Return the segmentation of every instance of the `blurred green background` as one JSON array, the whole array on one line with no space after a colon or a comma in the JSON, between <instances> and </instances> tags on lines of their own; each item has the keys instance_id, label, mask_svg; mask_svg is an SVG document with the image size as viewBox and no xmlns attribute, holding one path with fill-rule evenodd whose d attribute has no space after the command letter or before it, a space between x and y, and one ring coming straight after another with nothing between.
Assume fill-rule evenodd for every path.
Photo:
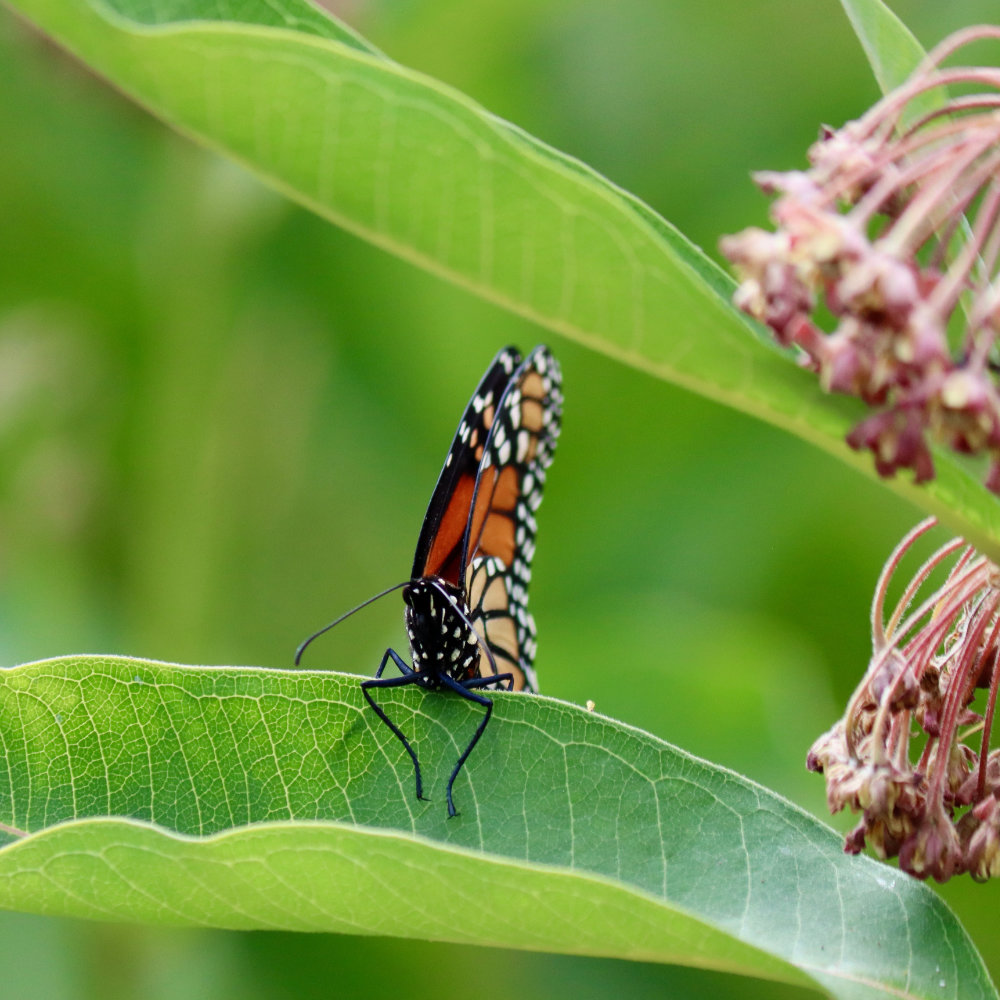
<instances>
[{"instance_id":1,"label":"blurred green background","mask_svg":"<svg viewBox=\"0 0 1000 1000\"><path fill-rule=\"evenodd\" d=\"M823 781L802 768L808 744L834 721L867 660L869 597L883 558L919 512L801 442L539 330L331 227L165 129L3 10L0 17L0 664L75 652L115 652L183 662L288 666L297 641L331 617L406 575L425 506L464 402L496 349L547 340L564 364L565 428L543 511L532 597L543 691L614 716L751 776L825 817ZM354 0L336 5L347 20L395 59L439 77L636 193L713 255L719 234L764 221L767 205L748 179L750 169L799 167L821 123L842 124L877 98L876 86L839 5L832 0L698 3L694 0ZM9 998L167 998L458 997L799 997L803 992L711 973L630 963L348 937L154 930L0 914L0 979ZM311 650L311 665L370 674L387 644L405 644L395 596L357 616ZM957 27L996 17L994 2L901 0L893 6L927 46ZM943 889L1000 979L1000 943L994 931L998 886L959 881Z\"/></svg>"}]
</instances>

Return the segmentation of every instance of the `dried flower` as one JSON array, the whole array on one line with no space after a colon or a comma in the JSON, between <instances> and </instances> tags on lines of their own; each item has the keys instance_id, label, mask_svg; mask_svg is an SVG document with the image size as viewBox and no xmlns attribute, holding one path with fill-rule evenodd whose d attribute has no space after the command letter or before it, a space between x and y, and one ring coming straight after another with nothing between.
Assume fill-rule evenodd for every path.
<instances>
[{"instance_id":1,"label":"dried flower","mask_svg":"<svg viewBox=\"0 0 1000 1000\"><path fill-rule=\"evenodd\" d=\"M940 44L902 86L839 131L827 129L809 152L809 171L755 175L764 192L778 194L771 211L776 233L753 229L722 239L721 250L734 264L743 281L734 297L738 306L770 326L780 343L799 347L805 365L817 372L826 390L856 395L878 411L850 431L847 441L854 449L870 449L881 476L912 468L918 483L934 477L929 438L960 452L986 455L989 462L986 485L1000 494L1000 397L996 345L1000 323L1000 69L972 67L942 68L941 63L966 44L985 38L1000 39L1000 27L983 26L959 32ZM917 118L918 106L932 90L956 85L970 91ZM832 332L822 329L812 315L821 299L838 324Z\"/></svg>"},{"instance_id":2,"label":"dried flower","mask_svg":"<svg viewBox=\"0 0 1000 1000\"><path fill-rule=\"evenodd\" d=\"M873 653L867 672L849 702L844 717L811 747L806 766L826 776L828 805L833 813L847 806L863 817L847 839L844 850L856 854L867 844L881 858L898 856L900 867L914 875L943 881L965 871L982 880L1000 873L1000 752L989 749L1000 671L996 669L1000 639L1000 568L955 537L924 562L887 619L884 615L887 589L905 553L937 522L930 517L908 533L894 551L880 576L872 606ZM931 593L917 602L930 577L950 564L945 580ZM987 689L983 714L971 709L978 689Z\"/></svg>"}]
</instances>

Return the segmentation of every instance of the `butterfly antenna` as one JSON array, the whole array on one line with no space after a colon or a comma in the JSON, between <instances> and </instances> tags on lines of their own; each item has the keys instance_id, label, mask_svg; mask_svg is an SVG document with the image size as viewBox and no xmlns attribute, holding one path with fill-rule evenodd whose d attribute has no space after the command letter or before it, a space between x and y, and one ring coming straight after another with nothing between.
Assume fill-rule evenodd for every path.
<instances>
[{"instance_id":1,"label":"butterfly antenna","mask_svg":"<svg viewBox=\"0 0 1000 1000\"><path fill-rule=\"evenodd\" d=\"M323 627L303 641L297 648L294 660L294 664L298 666L305 650L313 641L361 609L394 591L407 585L410 581L404 581L386 589L363 602Z\"/></svg>"}]
</instances>

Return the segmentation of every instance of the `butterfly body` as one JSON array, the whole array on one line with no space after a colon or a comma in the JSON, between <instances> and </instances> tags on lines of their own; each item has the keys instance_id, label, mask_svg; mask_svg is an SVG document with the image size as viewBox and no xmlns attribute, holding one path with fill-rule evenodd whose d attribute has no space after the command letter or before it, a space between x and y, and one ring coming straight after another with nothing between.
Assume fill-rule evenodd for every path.
<instances>
[{"instance_id":1,"label":"butterfly body","mask_svg":"<svg viewBox=\"0 0 1000 1000\"><path fill-rule=\"evenodd\" d=\"M446 674L456 681L461 682L476 676L480 656L479 637L469 623L470 611L465 604L463 591L439 578L413 580L403 591L405 606L404 619L411 652L413 671L420 676L419 685L433 691L442 687L441 675Z\"/></svg>"}]
</instances>

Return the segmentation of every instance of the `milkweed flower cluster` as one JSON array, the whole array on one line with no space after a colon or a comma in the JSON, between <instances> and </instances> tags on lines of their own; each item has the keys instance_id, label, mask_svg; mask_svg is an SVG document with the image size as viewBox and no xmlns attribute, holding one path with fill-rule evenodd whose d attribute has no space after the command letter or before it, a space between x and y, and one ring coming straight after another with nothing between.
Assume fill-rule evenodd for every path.
<instances>
[{"instance_id":1,"label":"milkweed flower cluster","mask_svg":"<svg viewBox=\"0 0 1000 1000\"><path fill-rule=\"evenodd\" d=\"M956 537L927 558L886 617L886 593L900 562L916 540L936 525L933 517L916 526L899 544L881 573L872 606L873 653L867 672L849 702L844 717L811 747L806 766L825 775L828 804L833 813L847 807L863 816L844 844L848 853L859 853L866 844L881 858L898 857L900 867L915 876L943 881L964 871L981 880L1000 874L1000 750L989 750L1000 674L996 664L1000 642L1000 568ZM943 582L932 588L930 579L944 576ZM982 705L972 706L980 690Z\"/></svg>"},{"instance_id":2,"label":"milkweed flower cluster","mask_svg":"<svg viewBox=\"0 0 1000 1000\"><path fill-rule=\"evenodd\" d=\"M973 40L1000 39L1000 27L983 26L959 32L939 45L907 81L860 118L835 131L827 128L810 151L808 171L755 174L763 191L778 195L770 210L776 232L753 229L722 239L721 250L733 263L742 281L734 298L738 306L769 325L780 343L801 348L804 364L818 373L824 389L859 396L876 411L851 430L847 442L855 449L870 449L881 476L911 468L918 483L935 475L929 442L935 439L960 452L987 456L986 486L1000 494L1000 404L995 343L1000 329L1000 69L980 67L942 67L942 62ZM826 331L813 316L821 303L837 325ZM962 95L942 100L945 87L960 89Z\"/></svg>"}]
</instances>

